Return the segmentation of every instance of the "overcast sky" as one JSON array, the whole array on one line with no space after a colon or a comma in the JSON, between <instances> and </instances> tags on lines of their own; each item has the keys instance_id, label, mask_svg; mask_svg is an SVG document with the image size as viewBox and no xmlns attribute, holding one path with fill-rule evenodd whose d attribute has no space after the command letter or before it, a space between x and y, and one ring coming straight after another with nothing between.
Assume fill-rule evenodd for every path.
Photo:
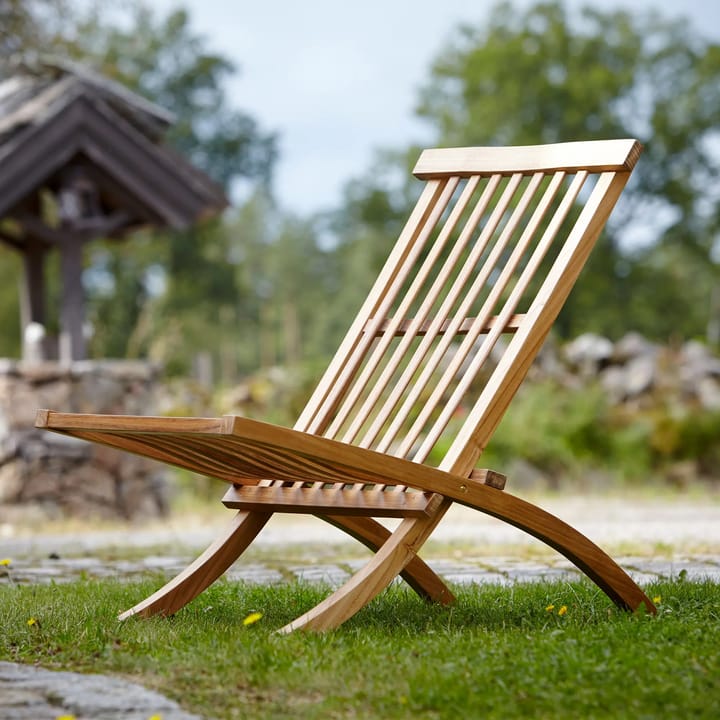
<instances>
[{"instance_id":1,"label":"overcast sky","mask_svg":"<svg viewBox=\"0 0 720 720\"><path fill-rule=\"evenodd\" d=\"M189 9L193 28L207 37L210 48L233 59L242 70L227 88L234 104L257 118L265 129L279 132L281 155L276 169L275 188L279 199L286 208L302 214L333 206L340 200L343 183L369 168L375 148L400 148L412 141L423 142L426 129L412 116L418 89L428 79L430 64L461 22L480 23L488 14L496 0L364 0L355 3L338 0L251 0L148 0L149 4L164 12L179 5ZM667 17L688 16L698 31L720 40L720 2L716 0L627 0L602 3L600 7L655 8ZM580 0L571 0L573 6L589 4Z\"/></svg>"}]
</instances>

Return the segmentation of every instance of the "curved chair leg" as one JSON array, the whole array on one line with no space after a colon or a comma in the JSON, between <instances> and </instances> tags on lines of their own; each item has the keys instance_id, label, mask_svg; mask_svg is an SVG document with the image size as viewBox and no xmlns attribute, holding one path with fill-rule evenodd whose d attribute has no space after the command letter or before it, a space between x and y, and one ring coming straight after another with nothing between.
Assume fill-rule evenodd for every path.
<instances>
[{"instance_id":1,"label":"curved chair leg","mask_svg":"<svg viewBox=\"0 0 720 720\"><path fill-rule=\"evenodd\" d=\"M289 633L299 629L319 631L332 629L337 627L348 619L389 585L401 571L414 558L417 551L424 543L452 503L450 499L443 499L431 516L424 518L408 518L403 521L366 565L341 587L314 608L278 631L282 633Z\"/></svg>"},{"instance_id":2,"label":"curved chair leg","mask_svg":"<svg viewBox=\"0 0 720 720\"><path fill-rule=\"evenodd\" d=\"M120 621L137 614L147 617L157 614L172 615L202 592L217 579L238 559L271 517L271 513L251 512L238 512L228 528L194 561L174 578L150 596L120 615ZM403 577L421 597L445 604L454 601L454 596L439 577L419 557L413 557L403 572ZM360 517L322 517L328 522L343 530L376 552L392 534L388 529L370 518Z\"/></svg>"},{"instance_id":3,"label":"curved chair leg","mask_svg":"<svg viewBox=\"0 0 720 720\"><path fill-rule=\"evenodd\" d=\"M143 601L121 614L118 619L123 620L135 614L147 617L157 614L172 615L202 592L223 574L242 553L257 535L271 517L271 513L247 512L238 512L229 527L194 561L178 575L157 591Z\"/></svg>"},{"instance_id":4,"label":"curved chair leg","mask_svg":"<svg viewBox=\"0 0 720 720\"><path fill-rule=\"evenodd\" d=\"M462 491L468 494L456 499L464 504L505 521L539 539L562 554L584 573L621 608L635 611L642 606L654 615L657 611L653 603L629 576L607 554L580 532L555 516L528 502L499 490L479 485ZM278 632L287 633L300 629L321 631L335 628L344 622L390 584L394 578L423 544L452 502L446 498L437 513L428 519L408 519L403 522L366 566L357 573L340 588L314 608L284 627Z\"/></svg>"},{"instance_id":5,"label":"curved chair leg","mask_svg":"<svg viewBox=\"0 0 720 720\"><path fill-rule=\"evenodd\" d=\"M486 486L468 485L463 496L454 498L459 502L505 521L537 538L555 549L567 558L613 600L619 607L633 611L641 606L654 615L657 611L653 603L623 569L614 562L607 554L580 532L553 515L530 503L510 494Z\"/></svg>"},{"instance_id":6,"label":"curved chair leg","mask_svg":"<svg viewBox=\"0 0 720 720\"><path fill-rule=\"evenodd\" d=\"M446 605L454 602L455 598L453 594L440 577L417 555L413 556L400 574L407 584L422 598L426 600ZM347 533L376 553L392 535L391 531L381 524L370 518L362 516L319 516L325 520Z\"/></svg>"}]
</instances>

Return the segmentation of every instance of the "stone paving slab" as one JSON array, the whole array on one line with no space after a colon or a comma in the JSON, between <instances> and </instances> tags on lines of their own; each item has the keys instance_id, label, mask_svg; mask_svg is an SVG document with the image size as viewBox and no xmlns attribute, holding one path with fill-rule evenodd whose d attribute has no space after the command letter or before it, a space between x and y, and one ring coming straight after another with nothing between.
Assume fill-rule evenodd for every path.
<instances>
[{"instance_id":1,"label":"stone paving slab","mask_svg":"<svg viewBox=\"0 0 720 720\"><path fill-rule=\"evenodd\" d=\"M72 716L77 720L147 720L153 716L158 716L165 720L204 720L199 716L183 711L178 704L153 691L131 682L108 676L48 670L28 665L0 662L0 720L53 720L64 715Z\"/></svg>"}]
</instances>

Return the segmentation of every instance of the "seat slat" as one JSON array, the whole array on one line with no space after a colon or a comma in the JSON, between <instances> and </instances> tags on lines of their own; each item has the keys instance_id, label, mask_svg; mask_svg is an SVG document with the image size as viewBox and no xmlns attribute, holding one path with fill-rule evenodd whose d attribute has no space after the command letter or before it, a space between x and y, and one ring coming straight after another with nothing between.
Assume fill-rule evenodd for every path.
<instances>
[{"instance_id":1,"label":"seat slat","mask_svg":"<svg viewBox=\"0 0 720 720\"><path fill-rule=\"evenodd\" d=\"M367 516L374 517L426 517L430 515L432 494L419 492L382 491L377 489L363 490L360 486L351 489L314 487L303 488L274 485L265 487L261 486L233 486L228 489L222 501L225 507L242 510L260 510L264 512L305 513L317 513L333 515Z\"/></svg>"}]
</instances>

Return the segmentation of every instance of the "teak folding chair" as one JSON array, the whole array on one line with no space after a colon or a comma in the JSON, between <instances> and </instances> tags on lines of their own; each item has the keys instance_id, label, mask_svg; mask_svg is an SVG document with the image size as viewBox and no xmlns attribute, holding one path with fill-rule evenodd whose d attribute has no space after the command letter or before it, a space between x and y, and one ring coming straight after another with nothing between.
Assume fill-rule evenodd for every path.
<instances>
[{"instance_id":1,"label":"teak folding chair","mask_svg":"<svg viewBox=\"0 0 720 720\"><path fill-rule=\"evenodd\" d=\"M525 147L436 149L423 151L413 173L427 184L370 294L293 429L233 416L212 419L93 415L38 411L36 426L158 459L230 483L222 503L239 510L227 531L184 571L148 598L120 616L173 614L206 588L238 558L275 512L311 513L342 529L376 552L366 566L322 602L282 629L326 630L342 624L401 574L420 596L447 604L455 598L443 582L416 554L454 501L472 507L524 530L564 554L621 608L656 610L636 583L604 552L578 531L536 506L504 491L505 476L475 466L543 343L627 181L642 149L636 140L612 140ZM376 517L403 518L392 532Z\"/></svg>"}]
</instances>

